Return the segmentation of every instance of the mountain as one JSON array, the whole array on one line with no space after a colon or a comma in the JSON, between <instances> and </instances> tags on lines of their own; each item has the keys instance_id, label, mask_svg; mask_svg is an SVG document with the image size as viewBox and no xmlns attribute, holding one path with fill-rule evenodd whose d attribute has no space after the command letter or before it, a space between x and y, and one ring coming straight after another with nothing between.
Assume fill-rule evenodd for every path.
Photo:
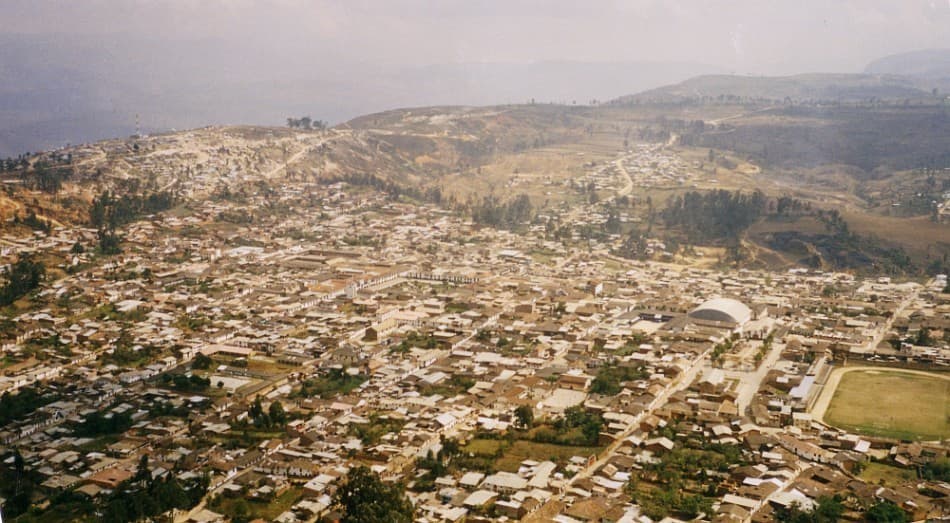
<instances>
[{"instance_id":1,"label":"mountain","mask_svg":"<svg viewBox=\"0 0 950 523\"><path fill-rule=\"evenodd\" d=\"M307 116L336 123L361 115L403 106L520 104L528 101L584 104L679 81L695 75L717 72L716 68L704 64L635 62L617 63L546 62L525 64L476 63L418 67L341 64L337 57L282 52L276 60L271 51L217 40L158 40L124 35L39 37L27 35L0 35L0 157L133 134L137 118L144 132L228 124L280 125L289 116Z\"/></svg>"},{"instance_id":2,"label":"mountain","mask_svg":"<svg viewBox=\"0 0 950 523\"><path fill-rule=\"evenodd\" d=\"M873 61L867 65L864 71L867 74L882 75L880 74L911 76L926 79L950 79L950 49L929 49L890 55Z\"/></svg>"},{"instance_id":3,"label":"mountain","mask_svg":"<svg viewBox=\"0 0 950 523\"><path fill-rule=\"evenodd\" d=\"M865 101L871 98L884 99L897 99L916 98L929 94L912 79L904 77L888 75L815 73L790 76L774 77L723 75L708 75L691 78L679 83L616 99L612 103L672 103L690 100L712 100L732 99L784 101L787 97L793 101L827 101L850 102Z\"/></svg>"}]
</instances>

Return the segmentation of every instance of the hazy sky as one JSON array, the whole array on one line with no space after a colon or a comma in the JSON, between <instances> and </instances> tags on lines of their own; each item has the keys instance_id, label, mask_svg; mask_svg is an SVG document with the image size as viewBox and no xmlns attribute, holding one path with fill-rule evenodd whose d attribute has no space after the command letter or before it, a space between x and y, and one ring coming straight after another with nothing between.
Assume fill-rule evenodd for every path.
<instances>
[{"instance_id":1,"label":"hazy sky","mask_svg":"<svg viewBox=\"0 0 950 523\"><path fill-rule=\"evenodd\" d=\"M71 33L94 34L128 33L159 39L220 39L234 44L236 49L266 59L294 65L316 61L337 65L363 64L420 65L466 62L525 62L554 60L607 61L647 60L704 62L740 73L776 74L816 71L859 71L869 60L892 53L925 48L950 47L950 0L741 0L725 1L649 0L72 0L1 0L0 5L0 33Z\"/></svg>"},{"instance_id":2,"label":"hazy sky","mask_svg":"<svg viewBox=\"0 0 950 523\"><path fill-rule=\"evenodd\" d=\"M869 61L891 54L929 48L950 48L950 0L196 0L0 0L0 156L128 134L140 123L148 131L233 123L279 125L290 115L311 115L335 124L363 114L402 107L520 103L533 99L563 103L607 100L710 73L767 74L862 71Z\"/></svg>"}]
</instances>

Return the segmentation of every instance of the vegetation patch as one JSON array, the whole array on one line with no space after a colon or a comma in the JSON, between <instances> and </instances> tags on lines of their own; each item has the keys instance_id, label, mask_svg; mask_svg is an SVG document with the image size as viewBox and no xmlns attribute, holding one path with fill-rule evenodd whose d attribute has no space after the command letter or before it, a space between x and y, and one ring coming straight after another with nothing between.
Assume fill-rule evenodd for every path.
<instances>
[{"instance_id":1,"label":"vegetation patch","mask_svg":"<svg viewBox=\"0 0 950 523\"><path fill-rule=\"evenodd\" d=\"M861 473L860 478L869 484L880 485L891 487L898 486L916 478L916 474L914 471L897 467L883 463L875 462L869 462Z\"/></svg>"}]
</instances>

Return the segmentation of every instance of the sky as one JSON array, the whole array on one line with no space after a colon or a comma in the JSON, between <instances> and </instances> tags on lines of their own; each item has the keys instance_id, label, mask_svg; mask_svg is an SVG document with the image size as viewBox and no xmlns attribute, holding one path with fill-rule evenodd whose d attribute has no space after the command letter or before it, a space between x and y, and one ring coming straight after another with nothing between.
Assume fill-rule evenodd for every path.
<instances>
[{"instance_id":1,"label":"sky","mask_svg":"<svg viewBox=\"0 0 950 523\"><path fill-rule=\"evenodd\" d=\"M130 134L138 121L146 132L218 124L280 125L289 116L307 115L335 124L363 114L397 108L430 105L486 105L537 101L567 103L607 100L710 73L781 75L811 72L860 72L872 59L913 50L950 47L950 0L212 0L0 0L0 156Z\"/></svg>"},{"instance_id":2,"label":"sky","mask_svg":"<svg viewBox=\"0 0 950 523\"><path fill-rule=\"evenodd\" d=\"M652 0L92 0L3 0L0 4L0 33L109 35L118 32L156 39L221 39L255 59L271 60L291 66L315 61L347 67L384 64L403 66L482 62L521 63L543 61L685 61L712 64L737 73L768 74L859 71L871 59L903 51L950 46L950 0L724 0L720 1Z\"/></svg>"}]
</instances>

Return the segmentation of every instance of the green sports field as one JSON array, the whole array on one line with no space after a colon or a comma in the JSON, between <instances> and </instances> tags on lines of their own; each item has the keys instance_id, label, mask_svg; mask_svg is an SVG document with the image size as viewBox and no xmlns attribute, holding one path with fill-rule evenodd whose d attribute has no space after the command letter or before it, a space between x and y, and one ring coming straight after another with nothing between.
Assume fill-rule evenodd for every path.
<instances>
[{"instance_id":1,"label":"green sports field","mask_svg":"<svg viewBox=\"0 0 950 523\"><path fill-rule=\"evenodd\" d=\"M913 440L932 440L950 437L950 380L938 375L914 374L893 369L848 371L841 378L824 418L827 423L856 433Z\"/></svg>"}]
</instances>

